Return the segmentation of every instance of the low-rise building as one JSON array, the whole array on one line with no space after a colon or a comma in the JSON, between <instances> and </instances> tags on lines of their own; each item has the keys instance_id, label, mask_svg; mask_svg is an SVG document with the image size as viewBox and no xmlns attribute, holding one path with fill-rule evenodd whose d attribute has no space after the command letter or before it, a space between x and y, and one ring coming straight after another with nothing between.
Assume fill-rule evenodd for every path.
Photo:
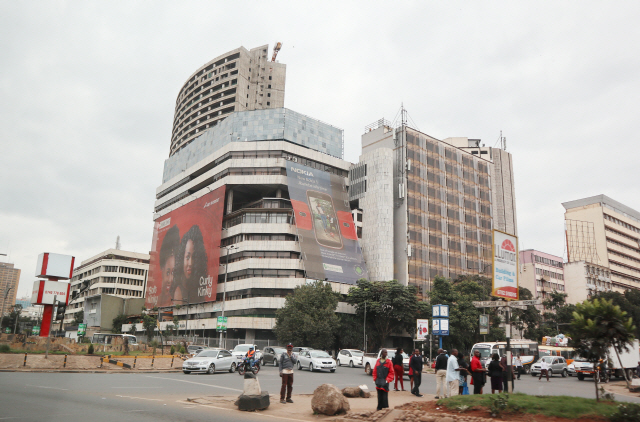
<instances>
[{"instance_id":1,"label":"low-rise building","mask_svg":"<svg viewBox=\"0 0 640 422\"><path fill-rule=\"evenodd\" d=\"M584 261L575 261L564 264L564 269L566 293L568 294L567 303L574 304L587 300L598 293L612 290L611 271L606 267Z\"/></svg>"},{"instance_id":2,"label":"low-rise building","mask_svg":"<svg viewBox=\"0 0 640 422\"><path fill-rule=\"evenodd\" d=\"M84 305L84 320L87 325L88 332L107 332L113 330L113 320L119 315L131 316L132 315L141 315L144 304L144 298L128 298L120 297L108 294L97 294L85 298Z\"/></svg>"},{"instance_id":3,"label":"low-rise building","mask_svg":"<svg viewBox=\"0 0 640 422\"><path fill-rule=\"evenodd\" d=\"M519 285L530 290L534 298L546 299L552 291L556 291L566 293L563 258L557 256L532 249L519 251L520 268Z\"/></svg>"}]
</instances>

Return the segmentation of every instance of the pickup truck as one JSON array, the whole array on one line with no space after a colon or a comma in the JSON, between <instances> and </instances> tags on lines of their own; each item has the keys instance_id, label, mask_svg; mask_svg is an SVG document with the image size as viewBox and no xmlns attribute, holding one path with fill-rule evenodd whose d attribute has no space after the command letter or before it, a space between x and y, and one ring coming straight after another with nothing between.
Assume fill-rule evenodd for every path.
<instances>
[{"instance_id":1,"label":"pickup truck","mask_svg":"<svg viewBox=\"0 0 640 422\"><path fill-rule=\"evenodd\" d=\"M607 383L611 377L623 378L626 371L628 379L632 379L635 369L640 361L640 342L636 339L626 352L620 353L620 359L622 362L622 367L614 349L610 348L604 361L604 368L606 368L601 374L601 381ZM582 381L587 377L593 377L595 373L592 363L586 361L578 356L573 363L578 380Z\"/></svg>"},{"instance_id":2,"label":"pickup truck","mask_svg":"<svg viewBox=\"0 0 640 422\"><path fill-rule=\"evenodd\" d=\"M375 365L380 356L381 350L377 353L365 353L363 357L362 363L364 370L367 375L372 375L372 372ZM409 356L405 353L403 353L403 367L406 375L408 373L409 367ZM390 360L395 356L396 351L392 349L387 349L388 353L387 355Z\"/></svg>"}]
</instances>

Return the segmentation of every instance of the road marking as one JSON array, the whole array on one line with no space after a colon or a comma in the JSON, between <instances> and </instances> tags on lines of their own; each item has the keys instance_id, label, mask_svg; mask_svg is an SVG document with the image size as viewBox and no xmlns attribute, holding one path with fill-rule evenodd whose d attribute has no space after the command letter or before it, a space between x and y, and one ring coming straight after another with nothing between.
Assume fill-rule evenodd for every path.
<instances>
[{"instance_id":1,"label":"road marking","mask_svg":"<svg viewBox=\"0 0 640 422\"><path fill-rule=\"evenodd\" d=\"M134 399L138 399L152 401L163 401L160 399L154 399L144 398L128 396L116 395L116 397L125 398Z\"/></svg>"},{"instance_id":2,"label":"road marking","mask_svg":"<svg viewBox=\"0 0 640 422\"><path fill-rule=\"evenodd\" d=\"M31 385L27 385L25 386L32 387L48 389L53 389L57 390L68 391L68 389L59 388L53 387L41 386Z\"/></svg>"},{"instance_id":3,"label":"road marking","mask_svg":"<svg viewBox=\"0 0 640 422\"><path fill-rule=\"evenodd\" d=\"M236 389L232 388L208 384L195 382L191 381L181 380L170 378L160 377L148 376L146 377L157 379L169 380L173 381L189 383L199 385L223 389L240 392L243 392L243 390Z\"/></svg>"},{"instance_id":4,"label":"road marking","mask_svg":"<svg viewBox=\"0 0 640 422\"><path fill-rule=\"evenodd\" d=\"M286 418L281 416L273 415L268 415L261 413L259 414L251 412L246 412L246 414L261 417L269 417L274 418L280 420L287 420L299 422L309 422L306 420L296 419L290 418ZM215 406L207 405L201 405L199 406L204 407L231 411L236 409L229 409Z\"/></svg>"},{"instance_id":5,"label":"road marking","mask_svg":"<svg viewBox=\"0 0 640 422\"><path fill-rule=\"evenodd\" d=\"M2 417L4 418L0 418L0 420L12 419L23 418L25 417Z\"/></svg>"},{"instance_id":6,"label":"road marking","mask_svg":"<svg viewBox=\"0 0 640 422\"><path fill-rule=\"evenodd\" d=\"M159 389L164 387L112 387L110 388L119 389L129 389L133 388L134 389L142 388Z\"/></svg>"},{"instance_id":7,"label":"road marking","mask_svg":"<svg viewBox=\"0 0 640 422\"><path fill-rule=\"evenodd\" d=\"M147 410L132 410L128 411L123 412L125 413L138 412L144 412Z\"/></svg>"}]
</instances>

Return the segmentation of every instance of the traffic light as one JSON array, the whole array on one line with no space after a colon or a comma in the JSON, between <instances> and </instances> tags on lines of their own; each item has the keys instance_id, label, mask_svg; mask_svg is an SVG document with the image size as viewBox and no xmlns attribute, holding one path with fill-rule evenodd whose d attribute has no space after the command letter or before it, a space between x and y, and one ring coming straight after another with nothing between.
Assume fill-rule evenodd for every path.
<instances>
[{"instance_id":1,"label":"traffic light","mask_svg":"<svg viewBox=\"0 0 640 422\"><path fill-rule=\"evenodd\" d=\"M63 320L66 309L66 305L64 303L60 303L60 301L57 305L56 314L56 320Z\"/></svg>"}]
</instances>

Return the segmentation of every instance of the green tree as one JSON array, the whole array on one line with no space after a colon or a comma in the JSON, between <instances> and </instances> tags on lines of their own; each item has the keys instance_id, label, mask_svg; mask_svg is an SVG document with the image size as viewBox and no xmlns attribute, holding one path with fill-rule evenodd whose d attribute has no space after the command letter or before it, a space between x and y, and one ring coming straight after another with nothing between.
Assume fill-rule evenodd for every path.
<instances>
[{"instance_id":1,"label":"green tree","mask_svg":"<svg viewBox=\"0 0 640 422\"><path fill-rule=\"evenodd\" d=\"M571 344L579 355L593 364L595 368L600 360L606 358L610 347L614 350L618 361L620 361L619 353L628 350L634 339L633 333L636 329L630 317L616 305L607 300L594 299L577 305L573 317L570 330L572 340ZM599 402L598 377L595 377L596 398Z\"/></svg>"},{"instance_id":2,"label":"green tree","mask_svg":"<svg viewBox=\"0 0 640 422\"><path fill-rule=\"evenodd\" d=\"M84 311L82 310L80 311L75 313L74 316L74 324L80 324L84 322Z\"/></svg>"},{"instance_id":3,"label":"green tree","mask_svg":"<svg viewBox=\"0 0 640 422\"><path fill-rule=\"evenodd\" d=\"M333 345L335 333L339 325L339 319L335 312L340 295L332 290L331 285L316 280L313 284L296 287L291 295L287 296L284 306L276 311L276 323L274 330L278 339L282 343L292 343L319 349L327 349Z\"/></svg>"},{"instance_id":4,"label":"green tree","mask_svg":"<svg viewBox=\"0 0 640 422\"><path fill-rule=\"evenodd\" d=\"M545 310L542 315L543 317L543 326L541 329L541 335L555 336L563 332L571 323L573 319L573 313L576 309L575 305L569 304L566 303L567 294L560 292L554 290L543 303Z\"/></svg>"},{"instance_id":5,"label":"green tree","mask_svg":"<svg viewBox=\"0 0 640 422\"><path fill-rule=\"evenodd\" d=\"M419 302L416 295L417 291L415 286L403 286L395 280L380 282L372 282L362 279L357 282L357 286L350 289L345 301L355 307L358 318L362 321L366 303L367 321L367 333L368 341L367 348L376 349L383 346L392 333L401 333L405 331L413 337L416 329L416 319L429 315L427 302Z\"/></svg>"},{"instance_id":6,"label":"green tree","mask_svg":"<svg viewBox=\"0 0 640 422\"><path fill-rule=\"evenodd\" d=\"M606 292L600 292L590 299L597 298L601 300L604 299L612 301L613 304L619 306L621 310L627 312L627 315L633 319L633 321L640 321L640 291L634 289L625 292L624 294L617 292L610 291ZM640 338L640 326L637 326L634 335L636 338Z\"/></svg>"},{"instance_id":7,"label":"green tree","mask_svg":"<svg viewBox=\"0 0 640 422\"><path fill-rule=\"evenodd\" d=\"M156 317L147 314L143 314L142 319L143 329L147 337L148 344L150 344L153 339L157 321Z\"/></svg>"},{"instance_id":8,"label":"green tree","mask_svg":"<svg viewBox=\"0 0 640 422\"><path fill-rule=\"evenodd\" d=\"M122 325L127 323L128 317L123 314L118 314L112 321L112 332L115 333L122 333Z\"/></svg>"},{"instance_id":9,"label":"green tree","mask_svg":"<svg viewBox=\"0 0 640 422\"><path fill-rule=\"evenodd\" d=\"M512 311L512 320L514 328L520 331L520 335L525 338L536 341L542 337L540 330L540 325L542 320L540 311L534 306L528 306L526 310L514 309ZM523 287L519 287L519 300L533 300L533 293L528 289Z\"/></svg>"},{"instance_id":10,"label":"green tree","mask_svg":"<svg viewBox=\"0 0 640 422\"><path fill-rule=\"evenodd\" d=\"M363 347L363 335L364 337L363 326L364 322L362 317L352 314L338 314L339 324L339 328L336 332L336 336L334 348L337 350L346 348L359 349Z\"/></svg>"},{"instance_id":11,"label":"green tree","mask_svg":"<svg viewBox=\"0 0 640 422\"><path fill-rule=\"evenodd\" d=\"M15 304L11 309L10 313L2 318L0 325L4 333L4 328L7 327L11 329L11 332L13 332L16 326L16 320L20 321L20 315L23 308L21 304Z\"/></svg>"}]
</instances>

